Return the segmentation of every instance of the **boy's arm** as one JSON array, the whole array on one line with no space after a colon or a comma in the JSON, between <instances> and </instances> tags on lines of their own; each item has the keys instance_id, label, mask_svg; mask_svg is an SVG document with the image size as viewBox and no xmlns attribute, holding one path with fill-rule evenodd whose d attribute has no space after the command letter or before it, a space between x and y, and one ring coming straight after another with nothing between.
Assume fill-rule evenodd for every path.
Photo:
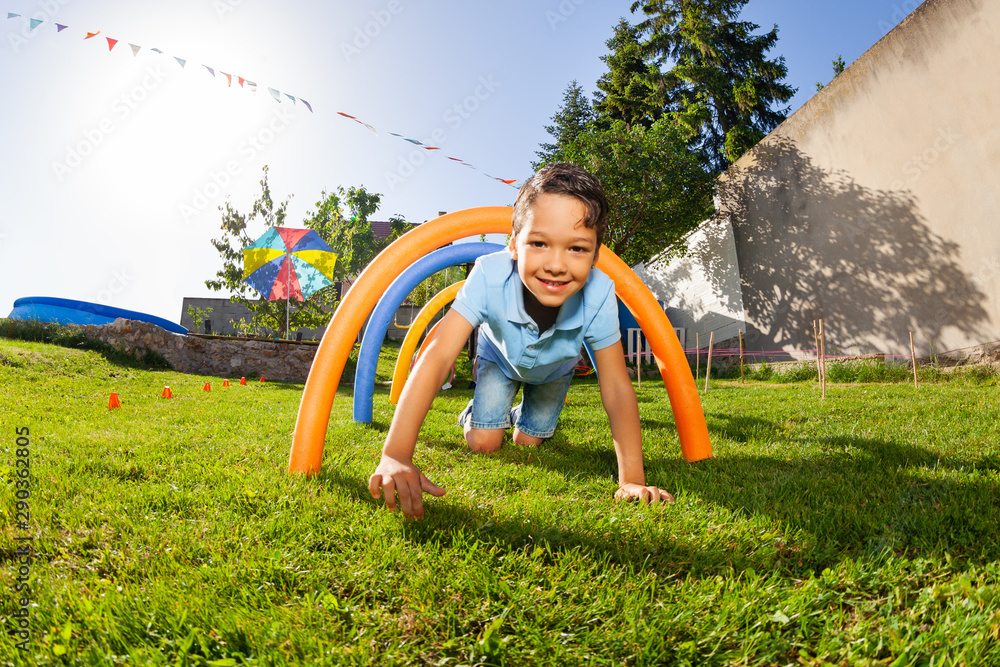
<instances>
[{"instance_id":1,"label":"boy's arm","mask_svg":"<svg viewBox=\"0 0 1000 667\"><path fill-rule=\"evenodd\" d=\"M369 480L369 490L374 498L378 498L384 488L387 509L396 510L398 497L404 516L418 518L423 516L422 494L423 490L436 496L443 496L445 491L431 482L412 462L417 436L434 398L445 381L448 371L472 332L473 326L454 310L450 310L442 320L432 340L413 368L403 390L389 429L378 466Z\"/></svg>"},{"instance_id":2,"label":"boy's arm","mask_svg":"<svg viewBox=\"0 0 1000 667\"><path fill-rule=\"evenodd\" d=\"M641 430L638 406L633 386L626 369L623 350L620 341L594 352L603 406L608 415L619 468L619 489L615 496L616 500L637 498L647 502L657 503L661 501L672 502L674 498L665 490L646 485L644 473Z\"/></svg>"}]
</instances>

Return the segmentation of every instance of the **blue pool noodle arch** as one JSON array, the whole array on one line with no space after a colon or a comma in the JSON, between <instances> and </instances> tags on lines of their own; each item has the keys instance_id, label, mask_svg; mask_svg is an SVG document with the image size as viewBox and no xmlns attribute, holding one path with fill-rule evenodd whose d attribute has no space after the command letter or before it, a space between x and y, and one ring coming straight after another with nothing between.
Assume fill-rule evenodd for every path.
<instances>
[{"instance_id":1,"label":"blue pool noodle arch","mask_svg":"<svg viewBox=\"0 0 1000 667\"><path fill-rule=\"evenodd\" d=\"M438 249L418 260L396 278L379 300L368 321L359 353L355 377L353 415L354 421L360 423L371 423L373 419L373 401L375 377L379 353L388 329L397 309L414 288L431 275L448 267L474 261L480 256L502 250L505 246L499 244L482 242L452 244Z\"/></svg>"}]
</instances>

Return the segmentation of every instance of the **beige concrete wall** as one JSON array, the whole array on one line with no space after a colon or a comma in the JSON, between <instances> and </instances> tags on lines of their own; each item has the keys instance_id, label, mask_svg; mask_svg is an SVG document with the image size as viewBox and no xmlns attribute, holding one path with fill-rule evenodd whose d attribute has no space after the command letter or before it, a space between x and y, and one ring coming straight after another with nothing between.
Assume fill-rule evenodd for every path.
<instances>
[{"instance_id":1,"label":"beige concrete wall","mask_svg":"<svg viewBox=\"0 0 1000 667\"><path fill-rule=\"evenodd\" d=\"M790 349L811 347L812 319L825 318L829 348L850 353L872 351L898 353L908 349L908 331L915 332L919 353L960 348L1000 339L1000 210L997 193L1000 174L1000 3L993 0L928 0L730 169L720 181L720 215L732 219L752 349Z\"/></svg>"}]
</instances>

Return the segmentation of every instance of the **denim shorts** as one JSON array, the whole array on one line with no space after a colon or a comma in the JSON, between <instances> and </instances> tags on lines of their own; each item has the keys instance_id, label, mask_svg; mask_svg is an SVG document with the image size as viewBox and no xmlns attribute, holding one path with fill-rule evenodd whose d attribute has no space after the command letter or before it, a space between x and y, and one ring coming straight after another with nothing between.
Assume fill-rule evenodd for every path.
<instances>
[{"instance_id":1,"label":"denim shorts","mask_svg":"<svg viewBox=\"0 0 1000 667\"><path fill-rule=\"evenodd\" d=\"M513 402L521 383L508 378L496 364L479 357L474 397L459 416L459 425L465 426L467 415L472 414L470 426L477 429L505 429L515 425L524 434L543 439L551 437L555 431L559 416L565 404L566 398L573 375L572 371L566 375L546 384L524 384L521 404L512 408Z\"/></svg>"}]
</instances>

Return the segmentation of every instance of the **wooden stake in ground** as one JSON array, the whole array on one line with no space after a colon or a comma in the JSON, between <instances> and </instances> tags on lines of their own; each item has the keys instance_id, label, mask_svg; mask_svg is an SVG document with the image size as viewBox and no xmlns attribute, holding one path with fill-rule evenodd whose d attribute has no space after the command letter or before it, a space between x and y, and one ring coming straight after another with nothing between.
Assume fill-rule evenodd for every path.
<instances>
[{"instance_id":1,"label":"wooden stake in ground","mask_svg":"<svg viewBox=\"0 0 1000 667\"><path fill-rule=\"evenodd\" d=\"M642 356L642 340L641 331L636 334L636 367L637 387L641 390L641 376L642 368L641 370Z\"/></svg>"},{"instance_id":2,"label":"wooden stake in ground","mask_svg":"<svg viewBox=\"0 0 1000 667\"><path fill-rule=\"evenodd\" d=\"M706 393L709 388L709 383L713 350L714 340L714 330L710 335L710 343L708 352L706 373L705 388Z\"/></svg>"},{"instance_id":3,"label":"wooden stake in ground","mask_svg":"<svg viewBox=\"0 0 1000 667\"><path fill-rule=\"evenodd\" d=\"M912 330L909 334L911 353L911 358L913 370L914 387L918 390L917 366L916 362L914 342Z\"/></svg>"},{"instance_id":4,"label":"wooden stake in ground","mask_svg":"<svg viewBox=\"0 0 1000 667\"><path fill-rule=\"evenodd\" d=\"M741 329L739 332L740 356L740 372L741 384L745 383L744 382L744 349L743 332Z\"/></svg>"},{"instance_id":5,"label":"wooden stake in ground","mask_svg":"<svg viewBox=\"0 0 1000 667\"><path fill-rule=\"evenodd\" d=\"M813 327L814 340L816 352L816 360L817 378L820 383L822 383L822 373L820 357L820 350L818 329L817 320L814 319L812 323Z\"/></svg>"},{"instance_id":6,"label":"wooden stake in ground","mask_svg":"<svg viewBox=\"0 0 1000 667\"><path fill-rule=\"evenodd\" d=\"M700 334L696 332L696 380L700 378Z\"/></svg>"},{"instance_id":7,"label":"wooden stake in ground","mask_svg":"<svg viewBox=\"0 0 1000 667\"><path fill-rule=\"evenodd\" d=\"M821 379L822 398L826 399L826 376L825 353L825 336L824 319L819 319L819 351L820 357Z\"/></svg>"}]
</instances>

